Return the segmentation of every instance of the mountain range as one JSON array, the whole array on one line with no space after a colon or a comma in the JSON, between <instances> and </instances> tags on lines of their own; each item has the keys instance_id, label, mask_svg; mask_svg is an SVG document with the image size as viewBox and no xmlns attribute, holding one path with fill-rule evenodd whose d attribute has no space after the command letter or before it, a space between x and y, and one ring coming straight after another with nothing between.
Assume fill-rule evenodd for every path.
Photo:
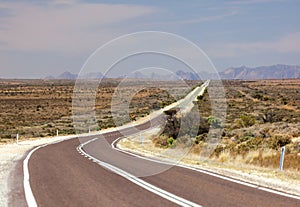
<instances>
[{"instance_id":1,"label":"mountain range","mask_svg":"<svg viewBox=\"0 0 300 207\"><path fill-rule=\"evenodd\" d=\"M48 76L44 78L46 79L62 79L73 80L78 78L78 75L76 74L74 74L70 72L66 71L67 72L64 72L59 75L54 77L55 76ZM98 72L96 72L94 73L80 74L80 78L89 79L96 79L101 78L103 77L102 73Z\"/></svg>"},{"instance_id":2,"label":"mountain range","mask_svg":"<svg viewBox=\"0 0 300 207\"><path fill-rule=\"evenodd\" d=\"M233 68L235 67L229 68L220 73L221 78L224 79L253 79L251 80L260 79L291 79L300 78L300 65L288 65L276 64L278 65L266 66L262 66L254 68L251 68L244 66Z\"/></svg>"},{"instance_id":3,"label":"mountain range","mask_svg":"<svg viewBox=\"0 0 300 207\"><path fill-rule=\"evenodd\" d=\"M219 73L220 79L237 79L246 80L269 79L293 79L300 78L300 65L290 65L276 64L278 65L263 66L252 68L244 66L238 67L231 67ZM173 75L168 75L170 74L165 75L154 73L148 74L144 74L140 72L136 72L130 75L129 78L148 79L173 80L180 79L178 78L190 80L207 79L215 79L215 75L211 73L206 72L200 73L196 73L179 70ZM55 77L51 76L46 77L45 79L77 79L78 75L69 72L65 72ZM90 73L79 76L82 78L86 78L90 79L97 78L102 78L104 77L102 73L98 72L99 73Z\"/></svg>"}]
</instances>

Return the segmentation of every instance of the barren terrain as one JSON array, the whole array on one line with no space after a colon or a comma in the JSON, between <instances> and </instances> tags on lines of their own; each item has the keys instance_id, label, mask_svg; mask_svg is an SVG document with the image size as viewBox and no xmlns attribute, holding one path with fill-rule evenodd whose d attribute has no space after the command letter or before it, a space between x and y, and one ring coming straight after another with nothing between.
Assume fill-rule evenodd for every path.
<instances>
[{"instance_id":1,"label":"barren terrain","mask_svg":"<svg viewBox=\"0 0 300 207\"><path fill-rule=\"evenodd\" d=\"M71 80L0 80L0 143L14 142L18 133L21 139L55 136L58 129L59 135L75 134L73 125L72 114L72 98L75 81ZM182 97L188 93L186 86L179 82L175 81L141 81L133 80L123 85L122 91L128 94L123 94L123 96L134 93L129 105L129 108L131 117L127 117L126 122L147 115L152 111L163 107ZM112 97L121 79L109 79L101 82L98 89L96 97L95 106L98 125L90 130L92 131L116 126L115 125L111 112L111 107ZM149 87L135 93L135 89L142 84ZM172 90L176 92L176 97L171 97L167 90ZM199 82L193 82L189 81L188 84L193 85L199 84ZM127 100L120 100L121 102Z\"/></svg>"},{"instance_id":2,"label":"barren terrain","mask_svg":"<svg viewBox=\"0 0 300 207\"><path fill-rule=\"evenodd\" d=\"M299 157L300 149L300 98L299 94L300 88L300 79L292 80L230 81L223 81L226 95L227 109L226 120L223 124L224 130L221 141L210 158L216 159L223 163L241 162L266 167L278 168L278 163L281 146L286 146L285 168L300 171L300 161ZM70 80L0 80L0 87L1 95L0 138L1 143L14 142L18 132L21 140L34 138L55 136L58 129L60 135L75 133L72 117L72 95L75 82ZM158 81L154 82L146 81L148 87L136 92L142 83L135 80L123 85L122 92L130 95L134 94L129 104L130 113L124 121L134 120L147 115L152 111L163 107L184 96L187 92L186 87L179 82L173 81ZM109 79L102 82L99 86L95 105L98 124L92 131L115 126L111 111L112 96L121 79ZM211 105L209 93L205 93L197 102L201 116L205 120L211 116ZM205 144L205 133L199 133L198 137L191 137L194 142L191 152L198 154ZM189 81L188 84L192 86L199 85L199 81ZM169 93L170 89L176 91L176 97L172 97ZM154 138L157 147L158 137ZM119 102L126 101L120 98Z\"/></svg>"}]
</instances>

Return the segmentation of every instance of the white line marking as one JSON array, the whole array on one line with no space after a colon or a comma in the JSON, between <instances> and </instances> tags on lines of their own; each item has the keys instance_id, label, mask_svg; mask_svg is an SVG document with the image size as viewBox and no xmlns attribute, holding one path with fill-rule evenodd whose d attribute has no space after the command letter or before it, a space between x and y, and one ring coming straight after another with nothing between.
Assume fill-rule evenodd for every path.
<instances>
[{"instance_id":1,"label":"white line marking","mask_svg":"<svg viewBox=\"0 0 300 207\"><path fill-rule=\"evenodd\" d=\"M87 142L77 147L84 153L84 154L95 161L100 165L123 177L128 180L141 187L155 194L164 198L181 206L186 207L192 207L190 206L197 207L201 207L201 205L195 203L178 196L175 195L155 186L142 180L131 174L130 174L123 170L114 166L99 160L86 153L82 150L82 147L91 142Z\"/></svg>"},{"instance_id":2,"label":"white line marking","mask_svg":"<svg viewBox=\"0 0 300 207\"><path fill-rule=\"evenodd\" d=\"M38 148L35 148L28 154L23 162L23 170L24 178L23 183L24 187L25 197L27 204L30 207L37 207L37 204L31 189L29 180L29 176L28 163L29 159L33 153L34 152L40 148L41 147L36 147Z\"/></svg>"},{"instance_id":3,"label":"white line marking","mask_svg":"<svg viewBox=\"0 0 300 207\"><path fill-rule=\"evenodd\" d=\"M260 186L232 178L211 172L207 170L202 169L188 166L177 163L176 166L195 171L205 174L215 177L232 182L246 186L264 191L282 196L283 196L295 199L300 200L300 196L294 195L287 193L268 188ZM112 148L116 150L133 156L146 160L162 164L173 165L174 165L174 162L167 161L163 160L157 160L161 158L154 159L147 157L146 157L129 152L118 148L113 145L120 139L124 137L120 137L111 144Z\"/></svg>"},{"instance_id":4,"label":"white line marking","mask_svg":"<svg viewBox=\"0 0 300 207\"><path fill-rule=\"evenodd\" d=\"M28 206L31 207L36 207L37 205L36 201L31 188L30 183L30 179L28 165L29 160L32 154L37 150L43 147L54 144L71 139L79 137L83 137L92 136L92 134L87 134L85 135L74 135L73 137L69 137L65 139L42 145L37 147L30 151L28 155L26 157L23 162L23 171L24 175L23 180L25 194L25 198ZM107 136L112 136L116 134L119 130L125 129L131 126L136 126L140 124L136 124L128 123L131 125L126 125L110 129L103 132L97 133L93 135L111 133ZM202 88L206 83L205 88L208 84L208 80L204 84L199 87L197 87L190 93L186 96L186 98L191 96L191 94L192 94L200 88ZM99 138L95 138L85 143L86 144ZM180 100L177 103L177 105L181 103L185 98ZM148 121L146 119L145 121L140 123L141 124ZM165 107L166 108L169 106Z\"/></svg>"},{"instance_id":5,"label":"white line marking","mask_svg":"<svg viewBox=\"0 0 300 207\"><path fill-rule=\"evenodd\" d=\"M254 184L246 182L232 178L211 172L207 170L202 169L188 166L177 163L176 166L184 168L202 173L219 178L225 180L239 184L253 188L268 192L279 195L295 199L300 200L300 196L294 195L287 193L264 187ZM174 162L159 160L157 160L161 158L154 159L147 157L141 156L115 147L116 142L117 142L124 137L119 137L119 138L113 141L111 145L112 148L118 151L137 157L146 160L162 164L174 165ZM204 91L204 90L209 84L209 80L199 87L198 88L199 89L203 89L200 91ZM185 97L191 96L192 92ZM196 87L193 91L193 92L197 90L198 89ZM179 101L184 100L183 98ZM151 129L146 129L148 130L143 130L146 131Z\"/></svg>"},{"instance_id":6,"label":"white line marking","mask_svg":"<svg viewBox=\"0 0 300 207\"><path fill-rule=\"evenodd\" d=\"M84 145L80 145L77 149L79 152L81 154L90 158L88 159L98 164L109 169L110 170L132 182L144 188L149 191L154 193L166 199L176 203L182 206L190 206L201 207L201 206L185 199L177 196L148 183L120 169L107 163L101 161L85 153L81 148L85 145L94 141L99 138L97 137L84 143ZM253 184L238 180L228 177L217 174L204 170L183 165L177 164L176 166L188 169L209 175L220 178L225 180L243 185L261 190L275 194L283 196L300 200L300 196L293 195L275 190L263 187ZM68 139L64 139L53 143L40 146L33 149L27 156L23 163L24 179L24 188L26 200L29 207L36 207L37 205L33 194L30 185L29 179L28 162L32 154L38 149L49 145L59 143ZM165 161L161 161L145 157L116 148L114 145L118 140L124 137L120 137L111 144L112 148L121 152L126 153L139 158L163 164L167 164L170 165L175 163ZM110 131L103 132L99 134L102 134L113 132L117 132L119 128L115 128ZM111 136L114 134L110 134L107 136ZM72 137L71 139L76 137Z\"/></svg>"},{"instance_id":7,"label":"white line marking","mask_svg":"<svg viewBox=\"0 0 300 207\"><path fill-rule=\"evenodd\" d=\"M23 184L25 196L25 199L27 203L28 207L37 207L36 199L35 198L32 191L30 184L30 179L29 170L28 166L29 160L32 154L39 149L45 147L49 145L55 144L72 139L80 137L79 136L79 135L75 135L70 137L69 136L61 140L55 141L54 142L38 146L31 150L27 155L23 162ZM82 137L90 136L92 135L80 135Z\"/></svg>"}]
</instances>

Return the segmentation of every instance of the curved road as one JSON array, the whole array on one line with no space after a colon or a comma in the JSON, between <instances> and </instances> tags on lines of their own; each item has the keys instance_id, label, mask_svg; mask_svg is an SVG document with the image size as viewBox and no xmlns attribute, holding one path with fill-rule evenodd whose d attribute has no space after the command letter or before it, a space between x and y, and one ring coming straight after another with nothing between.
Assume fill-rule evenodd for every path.
<instances>
[{"instance_id":1,"label":"curved road","mask_svg":"<svg viewBox=\"0 0 300 207\"><path fill-rule=\"evenodd\" d=\"M47 146L36 151L31 157L29 161L30 182L32 190L37 202L38 206L178 206L178 205L157 195L102 167L79 154L76 149L80 144L79 139L72 139L63 142ZM140 178L143 180L157 187L201 206L240 206L268 206L272 207L281 206L300 206L300 200L290 198L233 182L185 168L175 166L159 174ZM109 144L121 136L120 132L116 131L103 134L105 138L99 138L87 145L83 147L84 151L102 161L108 162L117 160L115 164L120 166L119 160L126 164L122 166L126 171L140 172L132 169L139 168L148 170L152 168L159 169L163 164L162 164L123 154L112 149ZM95 136L80 139L93 140ZM141 126L141 128L148 128L147 123ZM107 145L107 148L104 147L99 150L100 145ZM111 160L112 155L119 158Z\"/></svg>"},{"instance_id":2,"label":"curved road","mask_svg":"<svg viewBox=\"0 0 300 207\"><path fill-rule=\"evenodd\" d=\"M173 166L168 164L149 160L142 157L117 151L110 145L124 135L134 134L137 130L144 130L159 124L165 117L161 115L149 121L134 127L130 127L94 136L75 138L40 148L31 155L28 164L30 179L30 186L35 199L38 206L125 206L190 206L219 207L226 206L237 207L244 206L275 207L279 206L292 207L300 206L300 197L286 196L278 192L273 193L258 186L245 183L204 171L177 166Z\"/></svg>"}]
</instances>

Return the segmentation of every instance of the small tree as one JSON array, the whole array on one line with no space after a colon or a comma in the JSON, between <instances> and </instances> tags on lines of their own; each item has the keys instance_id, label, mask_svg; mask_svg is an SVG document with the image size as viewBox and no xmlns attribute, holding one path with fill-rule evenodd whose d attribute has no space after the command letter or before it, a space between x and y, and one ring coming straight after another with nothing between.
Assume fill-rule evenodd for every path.
<instances>
[{"instance_id":1,"label":"small tree","mask_svg":"<svg viewBox=\"0 0 300 207\"><path fill-rule=\"evenodd\" d=\"M208 124L215 128L220 128L221 127L221 123L220 119L217 118L213 116L209 116L207 119Z\"/></svg>"},{"instance_id":2,"label":"small tree","mask_svg":"<svg viewBox=\"0 0 300 207\"><path fill-rule=\"evenodd\" d=\"M180 110L176 108L175 109L171 109L167 111L165 111L163 112L167 115L167 119L165 127L163 131L163 134L167 135L169 137L173 137L171 138L176 139L179 133L180 125L180 119L176 117L176 113Z\"/></svg>"}]
</instances>

